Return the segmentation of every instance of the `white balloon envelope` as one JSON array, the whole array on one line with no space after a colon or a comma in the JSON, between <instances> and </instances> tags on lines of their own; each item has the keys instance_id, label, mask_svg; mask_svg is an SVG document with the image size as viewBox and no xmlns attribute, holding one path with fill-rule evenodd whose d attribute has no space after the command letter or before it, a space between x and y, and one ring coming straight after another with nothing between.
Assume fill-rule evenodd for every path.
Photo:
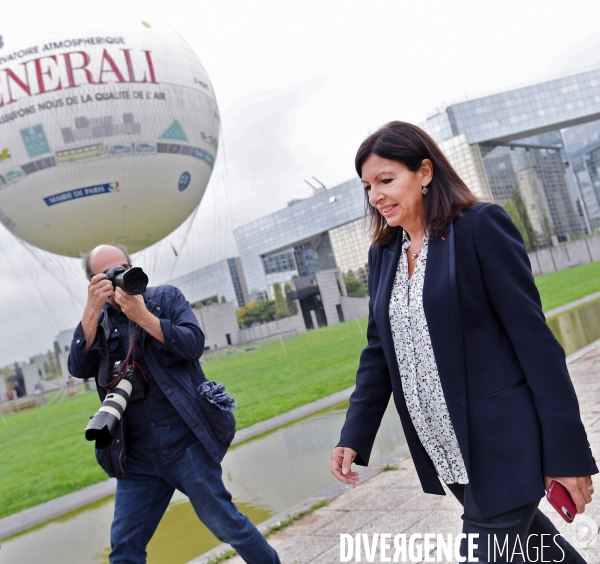
<instances>
[{"instance_id":1,"label":"white balloon envelope","mask_svg":"<svg viewBox=\"0 0 600 564\"><path fill-rule=\"evenodd\" d=\"M134 253L162 239L178 227L198 206L207 186L216 157L219 131L219 116L212 85L198 57L176 32L167 27L139 21L131 23L95 24L67 29L53 27L51 32L25 38L8 34L0 37L0 222L15 235L40 248L71 257L104 242L123 242Z\"/></svg>"}]
</instances>

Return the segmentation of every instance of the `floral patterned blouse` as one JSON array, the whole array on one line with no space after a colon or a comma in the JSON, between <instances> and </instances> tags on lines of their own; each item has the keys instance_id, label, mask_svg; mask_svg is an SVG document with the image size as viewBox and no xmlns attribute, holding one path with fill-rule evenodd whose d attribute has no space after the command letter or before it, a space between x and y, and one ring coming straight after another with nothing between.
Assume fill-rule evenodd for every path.
<instances>
[{"instance_id":1,"label":"floral patterned blouse","mask_svg":"<svg viewBox=\"0 0 600 564\"><path fill-rule=\"evenodd\" d=\"M428 247L428 239L425 235L423 246L411 277L409 277L406 250L411 245L405 231L403 242L403 251L399 260L389 307L390 322L398 365L406 404L415 429L422 444L429 455L441 479L446 483L468 484L468 478L465 466L446 403L435 360L423 306L423 290Z\"/></svg>"}]
</instances>

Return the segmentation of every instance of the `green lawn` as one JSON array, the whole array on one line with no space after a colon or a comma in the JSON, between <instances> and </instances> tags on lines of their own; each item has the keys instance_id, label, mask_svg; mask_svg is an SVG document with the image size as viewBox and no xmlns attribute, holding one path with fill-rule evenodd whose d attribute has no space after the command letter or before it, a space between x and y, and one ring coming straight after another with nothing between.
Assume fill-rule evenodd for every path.
<instances>
[{"instance_id":1,"label":"green lawn","mask_svg":"<svg viewBox=\"0 0 600 564\"><path fill-rule=\"evenodd\" d=\"M592 263L578 266L552 273L540 275L535 278L536 283L541 295L543 310L546 312L555 308L586 296L600 291L600 262Z\"/></svg>"},{"instance_id":2,"label":"green lawn","mask_svg":"<svg viewBox=\"0 0 600 564\"><path fill-rule=\"evenodd\" d=\"M244 352L241 348L236 355L216 355L202 365L207 377L223 383L238 402L236 417L239 429L295 408L351 386L354 380L360 351L365 343L366 320L361 320L361 330L355 321L305 333L297 339L284 341L285 353L279 341L262 344L256 351ZM85 441L83 433L90 416L98 409L99 401L95 392L67 398L63 402L8 415L0 423L0 444L2 448L0 459L0 518L5 516L103 480L107 477L95 461L92 443Z\"/></svg>"},{"instance_id":3,"label":"green lawn","mask_svg":"<svg viewBox=\"0 0 600 564\"><path fill-rule=\"evenodd\" d=\"M223 383L238 402L236 414L239 429L295 408L353 385L360 352L365 343L366 320L362 319L360 328L355 321L304 333L297 339L284 341L286 353L278 341L261 345L255 351L245 352L241 349L234 355L215 355L202 365L207 377ZM92 444L84 440L83 431L89 418L100 404L94 393L67 398L63 402L6 416L0 423L0 443L2 450L0 457L0 518L7 515L97 482L107 477L94 460ZM545 311L600 290L600 262L536 277Z\"/></svg>"},{"instance_id":4,"label":"green lawn","mask_svg":"<svg viewBox=\"0 0 600 564\"><path fill-rule=\"evenodd\" d=\"M107 477L95 461L92 444L84 440L83 431L89 418L100 404L97 395L90 393L82 396L69 397L62 402L5 416L4 424L0 420L0 442L2 446L0 460L0 518L102 480Z\"/></svg>"},{"instance_id":5,"label":"green lawn","mask_svg":"<svg viewBox=\"0 0 600 564\"><path fill-rule=\"evenodd\" d=\"M366 341L366 319L360 321L361 330L355 321L304 333L297 339L284 341L285 353L280 343L276 341L255 351L231 356L214 357L203 366L207 378L224 383L237 402L236 418L240 429L316 400L353 385L360 352Z\"/></svg>"}]
</instances>

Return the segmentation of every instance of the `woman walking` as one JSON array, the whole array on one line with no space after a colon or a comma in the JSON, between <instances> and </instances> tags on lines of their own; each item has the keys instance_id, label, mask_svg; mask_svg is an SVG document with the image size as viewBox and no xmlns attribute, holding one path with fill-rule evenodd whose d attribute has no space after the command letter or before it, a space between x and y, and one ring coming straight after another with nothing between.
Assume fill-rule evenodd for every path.
<instances>
[{"instance_id":1,"label":"woman walking","mask_svg":"<svg viewBox=\"0 0 600 564\"><path fill-rule=\"evenodd\" d=\"M463 533L479 533L478 562L488 562L488 536L525 546L528 534L559 534L552 524L536 507L553 479L565 485L581 514L591 499L593 488L590 476L598 472L581 422L577 400L566 366L564 352L546 325L523 240L506 212L498 205L479 202L454 171L434 141L417 126L393 121L367 138L358 149L355 164L365 190L371 222L373 244L369 253L369 283L370 305L367 344L360 359L356 385L338 446L332 453L332 472L342 483L355 484L359 474L351 470L352 462L366 466L382 416L392 393L424 492L444 495L443 481L463 505ZM585 562L561 537L561 549L553 544L559 562Z\"/></svg>"}]
</instances>

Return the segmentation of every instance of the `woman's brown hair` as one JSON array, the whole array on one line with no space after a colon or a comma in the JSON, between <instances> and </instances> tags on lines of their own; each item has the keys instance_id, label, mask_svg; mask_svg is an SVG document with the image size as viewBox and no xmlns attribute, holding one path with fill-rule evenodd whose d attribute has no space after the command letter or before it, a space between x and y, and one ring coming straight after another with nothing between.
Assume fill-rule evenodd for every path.
<instances>
[{"instance_id":1,"label":"woman's brown hair","mask_svg":"<svg viewBox=\"0 0 600 564\"><path fill-rule=\"evenodd\" d=\"M429 159L433 165L433 178L428 187L428 192L424 197L423 218L427 233L431 235L442 230L465 210L473 206L477 199L471 192L452 167L436 143L428 134L418 127L405 122L393 121L384 126L364 140L356 153L355 166L358 176L362 178L362 168L364 163L371 154L375 154L383 158L403 163L412 173L420 169L423 159ZM368 194L365 190L366 210L370 220L370 227L373 245L379 245L390 243L399 227L390 227L378 210L369 204Z\"/></svg>"}]
</instances>

